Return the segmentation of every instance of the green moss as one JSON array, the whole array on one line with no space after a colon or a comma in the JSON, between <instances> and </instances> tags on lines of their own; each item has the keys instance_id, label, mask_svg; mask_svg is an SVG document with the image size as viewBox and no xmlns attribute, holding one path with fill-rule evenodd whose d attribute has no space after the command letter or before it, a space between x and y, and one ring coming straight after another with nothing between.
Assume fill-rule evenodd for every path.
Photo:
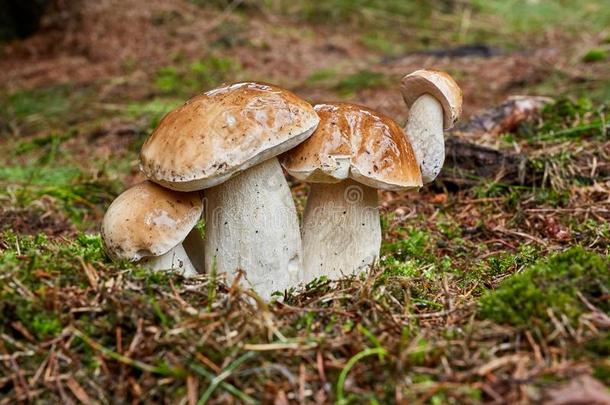
<instances>
[{"instance_id":1,"label":"green moss","mask_svg":"<svg viewBox=\"0 0 610 405\"><path fill-rule=\"evenodd\" d=\"M382 246L382 256L391 256L397 260L418 259L423 259L428 258L430 254L431 242L430 234L423 230L415 228L406 228L399 230L400 234L395 240L395 242L384 242Z\"/></svg>"},{"instance_id":2,"label":"green moss","mask_svg":"<svg viewBox=\"0 0 610 405\"><path fill-rule=\"evenodd\" d=\"M549 259L535 263L524 271L505 280L497 289L486 294L479 302L479 316L501 323L519 326L540 324L543 328L551 322L547 311L551 309L556 315L564 314L574 323L582 313L588 311L578 295L578 292L603 311L610 311L610 304L602 296L607 295L610 284L610 261L608 257L587 251L580 247L574 247Z\"/></svg>"},{"instance_id":3,"label":"green moss","mask_svg":"<svg viewBox=\"0 0 610 405\"><path fill-rule=\"evenodd\" d=\"M204 58L194 61L187 66L166 66L159 69L154 82L158 90L163 93L178 95L198 93L204 90L218 85L223 82L233 78L237 72L241 71L241 66L238 61L229 58L209 56Z\"/></svg>"},{"instance_id":4,"label":"green moss","mask_svg":"<svg viewBox=\"0 0 610 405\"><path fill-rule=\"evenodd\" d=\"M592 354L597 356L606 358L610 358L610 332L606 332L597 338L590 341L585 345L585 349Z\"/></svg>"},{"instance_id":5,"label":"green moss","mask_svg":"<svg viewBox=\"0 0 610 405\"><path fill-rule=\"evenodd\" d=\"M330 68L325 69L321 69L313 72L306 78L306 82L311 85L326 84L333 83L336 79L338 75L337 70Z\"/></svg>"},{"instance_id":6,"label":"green moss","mask_svg":"<svg viewBox=\"0 0 610 405\"><path fill-rule=\"evenodd\" d=\"M102 175L100 179L92 180L80 168L71 165L57 166L52 166L46 163L47 159L45 157L40 163L34 162L29 166L21 165L0 167L0 187L4 186L0 191L0 195L7 194L14 198L17 206L25 207L43 196L51 196L62 203L62 207L75 223L80 223L83 217L87 215L93 205L98 204L104 204L112 200L122 187L117 180L109 180Z\"/></svg>"},{"instance_id":7,"label":"green moss","mask_svg":"<svg viewBox=\"0 0 610 405\"><path fill-rule=\"evenodd\" d=\"M566 97L558 99L557 101L544 107L540 114L540 119L533 122L527 122L521 125L517 133L518 136L533 141L559 141L569 139L578 139L588 137L597 137L604 136L603 125L608 122L608 114L606 106L603 104L599 105L595 104L588 98L583 97L576 99Z\"/></svg>"},{"instance_id":8,"label":"green moss","mask_svg":"<svg viewBox=\"0 0 610 405\"><path fill-rule=\"evenodd\" d=\"M607 59L608 55L607 51L603 49L596 48L588 51L582 58L583 62L589 63L603 61Z\"/></svg>"},{"instance_id":9,"label":"green moss","mask_svg":"<svg viewBox=\"0 0 610 405\"><path fill-rule=\"evenodd\" d=\"M386 77L383 73L370 71L371 70L361 70L353 74L347 76L341 80L334 86L334 90L343 95L347 95L354 94L365 89L377 87L384 87L388 85L388 81Z\"/></svg>"},{"instance_id":10,"label":"green moss","mask_svg":"<svg viewBox=\"0 0 610 405\"><path fill-rule=\"evenodd\" d=\"M534 247L530 245L521 244L517 253L511 253L509 252L487 258L482 266L481 271L484 275L495 277L514 272L526 265L533 263L537 257L537 253Z\"/></svg>"},{"instance_id":11,"label":"green moss","mask_svg":"<svg viewBox=\"0 0 610 405\"><path fill-rule=\"evenodd\" d=\"M43 130L48 131L49 128L62 129L67 129L66 121L72 123L89 118L87 114L83 114L83 110L88 111L87 105L90 101L93 87L77 87L73 85L59 85L50 87L6 93L0 90L0 124L4 121L11 123L10 127L14 127L20 135L29 135L37 131Z\"/></svg>"},{"instance_id":12,"label":"green moss","mask_svg":"<svg viewBox=\"0 0 610 405\"><path fill-rule=\"evenodd\" d=\"M35 115L48 117L57 115L66 112L70 107L70 103L68 97L68 89L65 87L52 87L44 89L19 91L11 94L3 100L3 109L6 114L18 118L25 118Z\"/></svg>"},{"instance_id":13,"label":"green moss","mask_svg":"<svg viewBox=\"0 0 610 405\"><path fill-rule=\"evenodd\" d=\"M407 48L406 44L404 42L404 38L393 34L395 33L381 30L382 31L373 31L365 33L361 37L362 44L371 50L386 55L391 56L398 55L405 52Z\"/></svg>"}]
</instances>

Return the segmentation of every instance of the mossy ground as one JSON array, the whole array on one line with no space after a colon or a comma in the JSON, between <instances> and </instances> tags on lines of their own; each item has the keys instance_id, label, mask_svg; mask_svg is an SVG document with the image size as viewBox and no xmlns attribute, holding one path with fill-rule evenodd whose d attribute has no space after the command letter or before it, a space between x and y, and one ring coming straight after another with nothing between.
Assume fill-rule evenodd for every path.
<instances>
[{"instance_id":1,"label":"mossy ground","mask_svg":"<svg viewBox=\"0 0 610 405\"><path fill-rule=\"evenodd\" d=\"M609 341L610 143L608 136L607 84L598 51L594 57L573 49L606 49L606 39L596 37L607 10L594 0L584 9L575 2L563 2L563 7L518 1L481 3L364 1L353 2L276 2L262 13L258 1L248 1L223 14L230 1L200 2L155 10L145 20L151 30L161 30L171 51L146 59L134 51L115 66L105 59L87 64L107 74L65 81L53 75L65 68L61 53L55 56L56 71L46 72L42 60L39 74L15 74L0 95L0 405L26 401L46 403L81 401L152 403L271 403L468 403L541 401L549 389L578 375L590 375L610 385ZM127 186L143 179L138 170L138 151L145 137L163 115L193 93L228 80L265 79L291 88L315 102L336 99L365 103L404 122L406 115L396 85L401 75L422 65L450 70L464 87L468 115L513 93L544 93L558 100L508 134L475 136L469 140L527 154L532 180L519 185L472 177L468 186L457 187L445 176L419 193L380 192L384 241L380 266L366 276L331 282L320 278L302 290L286 292L283 301L267 304L214 276L188 280L165 274L152 274L129 263L111 263L102 251L98 228L106 206ZM480 41L503 50L494 57L451 57L417 53ZM561 51L556 71L540 71L532 61L550 47ZM308 187L292 182L297 209L302 210ZM583 45L573 31L587 17L591 36ZM199 43L196 35L205 28L209 37ZM214 21L214 26L197 26L201 21ZM566 61L584 73L576 76ZM145 49L153 40L138 42ZM403 27L388 32L387 25Z\"/></svg>"}]
</instances>

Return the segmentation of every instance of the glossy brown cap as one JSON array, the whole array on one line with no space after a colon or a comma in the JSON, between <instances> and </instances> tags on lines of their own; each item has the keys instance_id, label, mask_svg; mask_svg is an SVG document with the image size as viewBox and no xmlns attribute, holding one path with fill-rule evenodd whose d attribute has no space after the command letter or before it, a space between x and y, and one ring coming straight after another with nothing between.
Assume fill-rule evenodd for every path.
<instances>
[{"instance_id":1,"label":"glossy brown cap","mask_svg":"<svg viewBox=\"0 0 610 405\"><path fill-rule=\"evenodd\" d=\"M281 159L284 167L291 175L302 181L331 183L350 178L374 188L395 190L422 187L421 174L412 149L403 131L395 121L384 115L362 106L345 103L316 104L315 109L320 118L320 123L312 136L305 142L283 155Z\"/></svg>"},{"instance_id":2,"label":"glossy brown cap","mask_svg":"<svg viewBox=\"0 0 610 405\"><path fill-rule=\"evenodd\" d=\"M419 70L403 77L401 85L401 91L405 102L409 108L421 96L425 94L430 94L440 102L443 108L444 116L444 120L443 125L445 129L451 128L458 120L462 112L462 93L460 88L450 75L442 71L426 70Z\"/></svg>"},{"instance_id":3,"label":"glossy brown cap","mask_svg":"<svg viewBox=\"0 0 610 405\"><path fill-rule=\"evenodd\" d=\"M166 115L144 144L141 151L141 168L149 179L169 188L182 191L194 191L218 185L241 171L289 150L309 137L317 125L319 120L312 106L290 91L271 85L245 81L206 92L191 99Z\"/></svg>"},{"instance_id":4,"label":"glossy brown cap","mask_svg":"<svg viewBox=\"0 0 610 405\"><path fill-rule=\"evenodd\" d=\"M126 190L115 199L108 209L103 219L101 231L105 249L109 256L114 259L137 261L145 257L163 255L183 241L196 224L202 213L203 207L202 200L198 192L184 193L166 189L149 181L145 181Z\"/></svg>"}]
</instances>

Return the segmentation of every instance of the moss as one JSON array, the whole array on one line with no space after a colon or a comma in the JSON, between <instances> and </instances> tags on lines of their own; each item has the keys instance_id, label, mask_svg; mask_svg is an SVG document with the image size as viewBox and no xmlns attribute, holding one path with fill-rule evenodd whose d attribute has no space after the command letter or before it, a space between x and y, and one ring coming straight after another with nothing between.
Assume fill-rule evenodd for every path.
<instances>
[{"instance_id":1,"label":"moss","mask_svg":"<svg viewBox=\"0 0 610 405\"><path fill-rule=\"evenodd\" d=\"M587 97L574 98L564 97L544 107L540 113L540 120L525 122L519 128L517 135L531 141L559 141L569 139L578 139L596 137L605 137L604 125L608 120L607 105L594 103Z\"/></svg>"},{"instance_id":2,"label":"moss","mask_svg":"<svg viewBox=\"0 0 610 405\"><path fill-rule=\"evenodd\" d=\"M582 58L583 62L589 63L603 61L607 59L608 58L608 54L604 49L594 48L595 49L590 49Z\"/></svg>"},{"instance_id":3,"label":"moss","mask_svg":"<svg viewBox=\"0 0 610 405\"><path fill-rule=\"evenodd\" d=\"M587 251L580 247L574 247L547 260L540 261L530 266L523 272L507 279L495 290L482 297L479 304L479 316L504 324L511 324L516 326L537 325L551 328L548 310L552 309L555 314L564 314L574 323L579 316L588 311L585 305L579 297L578 292L601 310L610 311L610 303L602 298L607 295L610 284L610 261L607 257Z\"/></svg>"},{"instance_id":4,"label":"moss","mask_svg":"<svg viewBox=\"0 0 610 405\"><path fill-rule=\"evenodd\" d=\"M349 95L354 94L364 89L387 86L388 80L384 74L379 72L375 72L368 70L361 70L353 74L347 76L338 82L333 88L341 95Z\"/></svg>"},{"instance_id":5,"label":"moss","mask_svg":"<svg viewBox=\"0 0 610 405\"><path fill-rule=\"evenodd\" d=\"M594 356L607 359L610 358L610 332L607 331L594 339L585 344L585 350L590 354Z\"/></svg>"},{"instance_id":6,"label":"moss","mask_svg":"<svg viewBox=\"0 0 610 405\"><path fill-rule=\"evenodd\" d=\"M323 84L327 85L331 84L335 82L338 76L338 72L334 69L330 68L323 69L317 70L310 74L306 79L306 83L310 85L318 85Z\"/></svg>"},{"instance_id":7,"label":"moss","mask_svg":"<svg viewBox=\"0 0 610 405\"><path fill-rule=\"evenodd\" d=\"M187 66L166 66L159 69L154 82L159 91L166 94L185 95L192 94L198 92L202 89L214 87L225 81L230 81L241 69L241 65L235 59L221 57L209 56L204 58L194 61Z\"/></svg>"},{"instance_id":8,"label":"moss","mask_svg":"<svg viewBox=\"0 0 610 405\"><path fill-rule=\"evenodd\" d=\"M508 273L513 273L520 268L526 265L533 263L537 257L537 253L534 247L526 244L522 244L516 253L503 253L499 255L493 256L485 260L480 269L479 274L483 274L488 277L495 277L504 275Z\"/></svg>"}]
</instances>

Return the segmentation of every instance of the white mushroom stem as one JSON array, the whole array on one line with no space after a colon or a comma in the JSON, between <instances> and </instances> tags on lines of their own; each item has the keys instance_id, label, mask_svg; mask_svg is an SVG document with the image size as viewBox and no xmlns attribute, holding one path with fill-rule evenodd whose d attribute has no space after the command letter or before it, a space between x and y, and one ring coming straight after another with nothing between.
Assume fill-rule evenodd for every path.
<instances>
[{"instance_id":1,"label":"white mushroom stem","mask_svg":"<svg viewBox=\"0 0 610 405\"><path fill-rule=\"evenodd\" d=\"M324 275L331 279L337 279L344 275L357 274L373 265L379 259L381 240L381 234L377 190L349 179L335 184L312 183L304 216L303 233L304 272L306 282Z\"/></svg>"},{"instance_id":2,"label":"white mushroom stem","mask_svg":"<svg viewBox=\"0 0 610 405\"><path fill-rule=\"evenodd\" d=\"M185 277L192 277L198 274L197 270L196 270L183 247L182 244L178 244L178 245L163 255L145 257L138 262L148 269L159 271L170 271L178 273Z\"/></svg>"},{"instance_id":3,"label":"white mushroom stem","mask_svg":"<svg viewBox=\"0 0 610 405\"><path fill-rule=\"evenodd\" d=\"M423 183L430 183L437 177L440 172L444 162L445 154L445 150L443 130L443 109L441 103L437 101L434 97L428 94L424 94L413 103L410 109L408 120L405 131L409 139L414 150L415 155L420 167Z\"/></svg>"},{"instance_id":4,"label":"white mushroom stem","mask_svg":"<svg viewBox=\"0 0 610 405\"><path fill-rule=\"evenodd\" d=\"M282 291L295 285L300 281L302 265L301 256L301 242L298 219L291 193L277 158L272 158L243 172L237 176L217 186L205 190L206 203L205 269L207 273L225 274L230 284L240 269L246 273L241 285L252 287L262 298L269 299L274 291Z\"/></svg>"}]
</instances>

